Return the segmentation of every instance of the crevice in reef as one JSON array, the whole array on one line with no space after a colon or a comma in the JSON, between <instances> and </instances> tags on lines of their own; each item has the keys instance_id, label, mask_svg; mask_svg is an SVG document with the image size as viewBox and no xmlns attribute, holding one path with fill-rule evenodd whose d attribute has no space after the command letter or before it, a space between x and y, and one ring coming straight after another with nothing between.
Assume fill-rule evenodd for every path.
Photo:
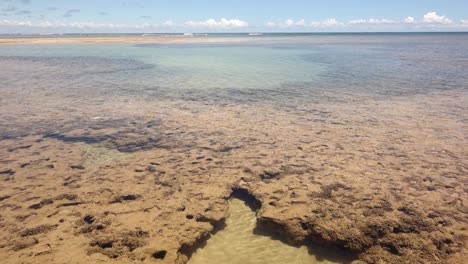
<instances>
[{"instance_id":1,"label":"crevice in reef","mask_svg":"<svg viewBox=\"0 0 468 264\"><path fill-rule=\"evenodd\" d=\"M243 201L252 211L257 212L261 207L262 206L260 201L247 190L242 188L234 188L231 194L228 199L235 198L236 198Z\"/></svg>"},{"instance_id":2,"label":"crevice in reef","mask_svg":"<svg viewBox=\"0 0 468 264\"><path fill-rule=\"evenodd\" d=\"M307 253L319 261L326 260L333 263L350 263L357 258L357 253L345 250L329 241L324 241L318 240L312 237L308 237L304 240L298 241L294 238L294 234L288 231L286 227L270 219L259 217L257 214L262 206L260 200L250 193L247 189L235 187L230 195L226 200L237 199L241 201L256 214L256 221L255 226L252 231L254 235L267 237L272 240L278 241L284 244L298 249L302 247L306 247ZM209 239L217 233L227 227L225 218L213 224L213 230L201 236L192 245L185 244L180 248L179 253L178 263L187 263L194 254L196 252L205 248Z\"/></svg>"},{"instance_id":3,"label":"crevice in reef","mask_svg":"<svg viewBox=\"0 0 468 264\"><path fill-rule=\"evenodd\" d=\"M210 222L213 226L213 230L201 236L192 244L183 244L178 252L179 258L179 262L186 263L196 251L205 247L207 242L209 238L226 227L226 219L224 218L219 221L215 222ZM230 196L225 199L237 198L245 202L246 205L252 210L256 212L261 208L261 204L259 200L258 200L246 190L241 188L234 188ZM188 215L187 218L194 216Z\"/></svg>"}]
</instances>

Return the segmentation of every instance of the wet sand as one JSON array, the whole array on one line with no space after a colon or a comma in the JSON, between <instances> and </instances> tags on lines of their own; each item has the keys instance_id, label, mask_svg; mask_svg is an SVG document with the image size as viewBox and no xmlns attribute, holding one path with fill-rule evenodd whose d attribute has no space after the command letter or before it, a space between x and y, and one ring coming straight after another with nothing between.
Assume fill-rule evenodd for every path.
<instances>
[{"instance_id":1,"label":"wet sand","mask_svg":"<svg viewBox=\"0 0 468 264\"><path fill-rule=\"evenodd\" d=\"M38 37L28 38L0 38L0 44L40 44L63 43L122 43L133 42L138 43L151 42L149 43L158 42L166 42L183 41L187 38L161 37L132 37L126 36L124 37L56 37L42 38Z\"/></svg>"},{"instance_id":2,"label":"wet sand","mask_svg":"<svg viewBox=\"0 0 468 264\"><path fill-rule=\"evenodd\" d=\"M257 216L266 229L293 245L314 243L355 253L358 263L463 263L467 258L468 215L467 180L467 140L468 93L464 90L432 91L426 94L395 96L385 99L324 91L313 96L320 99L288 107L278 106L277 101L235 102L226 101L209 104L205 101L176 99L160 96L155 98L106 96L82 93L87 103L83 108L83 98L25 88L4 90L0 102L1 129L0 134L0 255L4 263L185 263L191 255L229 215L229 198L234 190L243 190L261 203ZM4 64L0 70L11 70Z\"/></svg>"},{"instance_id":3,"label":"wet sand","mask_svg":"<svg viewBox=\"0 0 468 264\"><path fill-rule=\"evenodd\" d=\"M178 43L197 42L201 42L205 43L210 42L217 42L216 38L196 37L198 36L193 37L179 36L174 37L170 36L121 36L99 37L88 37L84 36L82 37L35 37L13 38L0 38L0 44L49 44L72 43L169 43L173 42Z\"/></svg>"}]
</instances>

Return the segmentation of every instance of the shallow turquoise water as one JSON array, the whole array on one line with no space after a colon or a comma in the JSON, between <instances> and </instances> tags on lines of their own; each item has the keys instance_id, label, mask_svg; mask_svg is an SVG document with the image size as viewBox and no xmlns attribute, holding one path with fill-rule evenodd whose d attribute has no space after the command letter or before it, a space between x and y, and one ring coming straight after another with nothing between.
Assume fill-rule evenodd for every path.
<instances>
[{"instance_id":1,"label":"shallow turquoise water","mask_svg":"<svg viewBox=\"0 0 468 264\"><path fill-rule=\"evenodd\" d=\"M466 94L468 87L468 34L449 35L445 34L419 35L370 34L362 36L312 36L272 38L245 38L238 42L228 38L218 39L216 43L156 44L68 44L0 45L0 140L34 136L44 139L56 138L64 141L97 144L108 140L116 149L130 152L156 148L153 137L166 132L167 141L184 139L173 151L188 151L194 141L188 134L213 140L213 145L224 144L224 140L234 147L245 139L228 138L213 125L201 134L198 127L187 129L182 127L184 121L190 126L190 117L199 114L201 109L207 112L222 108L225 104L263 104L258 108L250 106L244 116L254 116L244 128L258 131L263 134L263 127L276 126L276 115L267 115L268 122L255 123L263 108L281 111L283 118L301 114L319 128L333 115L340 117L331 120L339 124L351 115L364 115L363 122L343 125L351 131L355 125L359 129L346 135L360 139L352 143L358 145L367 140L383 144L374 155L380 155L389 145L382 139L361 139L359 133L370 123L378 132L380 125L371 114L380 101L374 100L363 110L358 108L363 99L370 97L380 99L411 96L411 100L418 100L418 94L426 95L434 91L463 90L453 96ZM267 236L259 239L258 247L274 245L299 258L296 263L313 258L305 248L300 251L272 241ZM455 115L460 124L466 119L463 115L465 107L456 101L453 107L444 106L436 106L434 111L418 111L417 114L432 115L438 111L445 111L447 115ZM244 238L238 245L252 248L244 242L252 239L252 228L255 223L253 212L237 207L248 217L249 221L240 221L238 228L243 230ZM395 122L405 122L394 127L403 131L389 131L404 134L405 125L411 127L420 116L409 114ZM169 129L165 130L158 127L172 111L177 112L177 116L189 116L178 123L168 123ZM228 239L215 245L214 250L200 255L201 263L221 246L230 250ZM109 159L110 153L93 149L96 154L90 157L97 161ZM113 131L110 135L95 137L93 130ZM265 258L255 263L272 263L265 260L276 252L265 249ZM222 232L218 238L236 238L236 229L234 233ZM275 153L275 143L266 142L265 151ZM381 137L404 139L382 131ZM314 102L325 102L329 107L314 107ZM137 111L144 102L151 106L142 112ZM274 256L281 264L289 255ZM431 121L435 123L445 121L435 116ZM329 140L340 149L333 135ZM442 129L440 135L444 137L451 135ZM436 94L429 102L436 102L438 98ZM164 107L158 109L158 104L164 100ZM215 116L216 120L222 120L224 116ZM194 146L206 149L206 144ZM292 115L283 115L292 109ZM255 141L248 138L245 144ZM237 263L247 263L243 258ZM291 124L292 130L299 125ZM383 116L387 120L393 117ZM425 107L430 103L420 104Z\"/></svg>"},{"instance_id":2,"label":"shallow turquoise water","mask_svg":"<svg viewBox=\"0 0 468 264\"><path fill-rule=\"evenodd\" d=\"M167 88L198 89L223 88L266 88L279 87L283 84L290 82L306 82L316 78L319 73L324 71L325 67L310 61L303 60L303 56L311 51L288 49L276 49L264 46L253 47L249 46L209 46L177 45L167 46L157 45L111 44L57 44L53 45L33 45L0 47L0 56L31 56L45 60L49 57L59 57L63 59L81 57L91 57L111 59L126 59L135 60L155 67L154 70L137 73L128 80L138 84L152 85Z\"/></svg>"},{"instance_id":3,"label":"shallow turquoise water","mask_svg":"<svg viewBox=\"0 0 468 264\"><path fill-rule=\"evenodd\" d=\"M234 97L238 100L246 99L244 93L238 98L237 93L248 90L256 90L248 96L256 100L268 98L273 93L293 92L295 97L312 99L323 90L375 96L388 96L430 92L434 89L466 89L468 81L466 70L468 66L468 34L448 35L444 34L418 35L369 34L361 36L350 35L338 36L268 37L244 38L234 41L228 38L219 38L213 43L159 44L64 44L0 45L0 60L15 64L14 59L23 58L22 63L26 60L59 67L65 73L60 81L54 84L58 90L75 85L80 89L84 86L123 94L122 85L128 94L143 95L142 90L156 89L164 92L165 96L186 97L185 91L191 92L194 100L214 96L223 99ZM16 86L20 73L16 73L16 78L5 72L0 74L5 85ZM50 75L43 83L33 83L37 86L52 86ZM78 85L69 81L84 78ZM74 76L67 76L69 67ZM76 67L84 71L77 73ZM273 99L284 101L282 97ZM27 81L28 76L22 76ZM25 74L32 74L30 70Z\"/></svg>"},{"instance_id":4,"label":"shallow turquoise water","mask_svg":"<svg viewBox=\"0 0 468 264\"><path fill-rule=\"evenodd\" d=\"M154 104L159 100L197 101L207 105L266 103L287 109L298 109L316 102L328 102L334 104L356 103L364 97L381 98L427 94L433 91L456 90L466 91L468 87L468 34L367 34L363 35L311 35L291 37L226 37L208 38L199 43L138 44L128 43L93 43L6 45L0 45L0 100L17 100L17 104L31 105L24 99L33 96L45 100L52 95L59 101L67 101L78 109L86 109L88 105L98 106L113 99L120 101L132 99L146 100ZM50 104L42 106L38 103L38 107L45 110ZM7 113L15 114L9 109L3 109Z\"/></svg>"}]
</instances>

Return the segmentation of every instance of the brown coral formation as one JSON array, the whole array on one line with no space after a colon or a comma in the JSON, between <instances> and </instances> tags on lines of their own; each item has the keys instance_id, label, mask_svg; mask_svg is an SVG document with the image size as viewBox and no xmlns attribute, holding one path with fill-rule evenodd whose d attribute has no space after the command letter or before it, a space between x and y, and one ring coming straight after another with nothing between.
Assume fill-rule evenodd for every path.
<instances>
[{"instance_id":1,"label":"brown coral formation","mask_svg":"<svg viewBox=\"0 0 468 264\"><path fill-rule=\"evenodd\" d=\"M169 135L177 140L167 142L172 146L132 152L101 164L87 158L92 149L107 149L110 158L119 145L79 142L39 135L2 140L2 170L16 172L2 174L1 197L2 255L7 264L21 260L27 262L122 262L131 261L152 262L156 260L171 263L188 260L181 252L189 252L201 238L213 230L216 223L226 218L226 201L234 188L243 188L262 203L258 215L262 223L270 225L291 243L307 243L311 241L345 248L359 253L359 259L371 263L421 262L458 263L466 256L466 164L462 130L449 132L459 121L448 118L436 125L421 119L419 124L404 123L406 115L398 115L398 108L381 107L366 115L345 115L337 121L318 121L312 116L302 116L290 111L280 112L275 108L262 106L261 114L257 112L260 106L230 106L213 109L194 104L186 111L177 111L173 104L160 105L158 111L170 111L163 126L157 126L152 133L137 128L152 121L138 118L130 125L135 133ZM104 127L100 129L69 129L67 136L92 138L115 128ZM422 115L423 107L400 99L390 104L413 109ZM122 145L133 144L132 138L122 137ZM380 116L379 121L369 122L371 115ZM458 99L447 95L446 99L453 103ZM141 113L154 110L140 108Z\"/></svg>"}]
</instances>

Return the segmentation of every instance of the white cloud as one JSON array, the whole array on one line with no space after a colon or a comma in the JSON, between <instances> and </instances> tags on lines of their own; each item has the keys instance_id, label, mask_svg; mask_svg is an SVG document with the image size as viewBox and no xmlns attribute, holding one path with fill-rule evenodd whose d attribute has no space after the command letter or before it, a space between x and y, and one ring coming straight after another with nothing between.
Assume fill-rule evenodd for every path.
<instances>
[{"instance_id":1,"label":"white cloud","mask_svg":"<svg viewBox=\"0 0 468 264\"><path fill-rule=\"evenodd\" d=\"M305 19L293 20L295 19L289 19L282 21L272 21L268 22L263 25L249 25L248 22L237 19L210 19L202 21L188 21L184 23L179 23L168 20L164 22L158 23L122 24L86 22L47 21L43 19L35 21L7 20L0 20L0 33L32 33L36 32L41 33L104 32L140 32L145 33L158 31L159 32L184 32L207 31L224 31L244 29L244 30L255 29L255 31L263 30L280 31L373 31L410 31L465 30L468 26L468 19L456 20L452 20L448 17L439 15L435 12L429 12L419 20L412 16L409 16L400 20L380 19L371 18L369 19L358 19L347 21L340 21L334 18L318 21L314 21L310 22Z\"/></svg>"},{"instance_id":2,"label":"white cloud","mask_svg":"<svg viewBox=\"0 0 468 264\"><path fill-rule=\"evenodd\" d=\"M3 26L33 26L32 22L28 21L20 21L4 20L0 20L0 25Z\"/></svg>"},{"instance_id":3,"label":"white cloud","mask_svg":"<svg viewBox=\"0 0 468 264\"><path fill-rule=\"evenodd\" d=\"M182 24L178 24L170 20L164 22L159 24L155 23L127 24L102 23L88 22L63 22L57 21L53 22L49 21L41 21L37 22L27 21L5 20L0 20L0 27L10 27L10 32L21 29L25 30L30 29L43 29L43 31L48 29L55 32L60 31L71 32L74 30L79 30L80 32L89 31L91 32L96 31L125 32L151 32L155 30L179 31L184 30L211 29L232 29L248 27L248 23L237 19L230 20L223 18L219 20L209 19L205 21L189 21Z\"/></svg>"},{"instance_id":4,"label":"white cloud","mask_svg":"<svg viewBox=\"0 0 468 264\"><path fill-rule=\"evenodd\" d=\"M321 21L317 21L307 22L303 19L298 20L288 19L282 22L277 22L271 21L266 23L265 26L271 29L284 30L284 29L297 30L312 30L316 29L324 31L331 30L355 31L364 30L402 31L429 30L443 29L448 30L456 30L456 29L468 27L468 19L462 20L455 22L445 16L441 16L434 12L430 12L425 14L422 20L417 20L412 15L400 20L394 20L382 18L378 19L374 18L366 19L357 19L344 22L339 21L333 18Z\"/></svg>"},{"instance_id":5,"label":"white cloud","mask_svg":"<svg viewBox=\"0 0 468 264\"><path fill-rule=\"evenodd\" d=\"M168 20L166 21L165 21L162 25L166 27L173 27L177 25L173 22L174 21Z\"/></svg>"},{"instance_id":6,"label":"white cloud","mask_svg":"<svg viewBox=\"0 0 468 264\"><path fill-rule=\"evenodd\" d=\"M389 24L393 24L397 23L397 22L393 20L383 19L376 19L372 18L370 19L366 19L352 20L347 23L349 25L376 25Z\"/></svg>"},{"instance_id":7,"label":"white cloud","mask_svg":"<svg viewBox=\"0 0 468 264\"><path fill-rule=\"evenodd\" d=\"M409 18L408 16L405 20L405 24L406 23L410 24L415 22L415 21L414 17L409 16Z\"/></svg>"},{"instance_id":8,"label":"white cloud","mask_svg":"<svg viewBox=\"0 0 468 264\"><path fill-rule=\"evenodd\" d=\"M209 19L205 21L187 21L184 25L189 27L196 28L205 28L216 29L237 28L241 28L248 27L248 22L237 19L233 19L229 20L224 18L222 18L218 21L214 19Z\"/></svg>"},{"instance_id":9,"label":"white cloud","mask_svg":"<svg viewBox=\"0 0 468 264\"><path fill-rule=\"evenodd\" d=\"M289 19L285 21L284 24L285 27L289 27L294 25L295 24L294 20L290 19Z\"/></svg>"},{"instance_id":10,"label":"white cloud","mask_svg":"<svg viewBox=\"0 0 468 264\"><path fill-rule=\"evenodd\" d=\"M332 26L340 26L344 25L344 24L338 21L334 18L330 19L328 19L322 22L321 23L325 26L327 27Z\"/></svg>"},{"instance_id":11,"label":"white cloud","mask_svg":"<svg viewBox=\"0 0 468 264\"><path fill-rule=\"evenodd\" d=\"M412 31L455 30L468 27L468 19L460 20L456 22L445 16L441 16L434 12L430 12L426 14L419 20L412 16L409 16L400 20L395 20L383 18L356 19L345 22L343 22L333 18L321 21L316 21L308 22L304 19L296 20L290 19L280 22L271 21L266 23L265 26L271 29L283 30L314 31L312 30L329 31L334 31L338 30L343 31L375 31L379 30L386 31Z\"/></svg>"},{"instance_id":12,"label":"white cloud","mask_svg":"<svg viewBox=\"0 0 468 264\"><path fill-rule=\"evenodd\" d=\"M305 19L301 19L296 21L292 19L288 19L283 22L268 22L267 21L266 26L271 28L286 29L292 29L296 28L297 29L311 27L321 27L336 26L340 24L339 22L334 19L330 19L320 22L315 22L307 23Z\"/></svg>"},{"instance_id":13,"label":"white cloud","mask_svg":"<svg viewBox=\"0 0 468 264\"><path fill-rule=\"evenodd\" d=\"M295 23L296 26L300 26L301 27L306 25L305 20L303 19L300 20Z\"/></svg>"},{"instance_id":14,"label":"white cloud","mask_svg":"<svg viewBox=\"0 0 468 264\"><path fill-rule=\"evenodd\" d=\"M426 23L430 23L447 24L451 24L452 22L452 20L451 20L445 16L440 16L435 12L430 12L424 15L424 20L422 20Z\"/></svg>"},{"instance_id":15,"label":"white cloud","mask_svg":"<svg viewBox=\"0 0 468 264\"><path fill-rule=\"evenodd\" d=\"M131 25L123 24L102 23L86 22L68 22L70 23L56 22L45 21L37 22L26 21L4 20L0 20L0 26L13 26L26 27L49 28L68 28L83 29L87 28L92 29L138 29L157 28L160 26L157 24L150 24L148 23Z\"/></svg>"},{"instance_id":16,"label":"white cloud","mask_svg":"<svg viewBox=\"0 0 468 264\"><path fill-rule=\"evenodd\" d=\"M332 19L327 19L323 21L315 21L310 23L310 26L316 28L320 28L335 27L344 26L344 23L340 22L334 18L330 18Z\"/></svg>"}]
</instances>

